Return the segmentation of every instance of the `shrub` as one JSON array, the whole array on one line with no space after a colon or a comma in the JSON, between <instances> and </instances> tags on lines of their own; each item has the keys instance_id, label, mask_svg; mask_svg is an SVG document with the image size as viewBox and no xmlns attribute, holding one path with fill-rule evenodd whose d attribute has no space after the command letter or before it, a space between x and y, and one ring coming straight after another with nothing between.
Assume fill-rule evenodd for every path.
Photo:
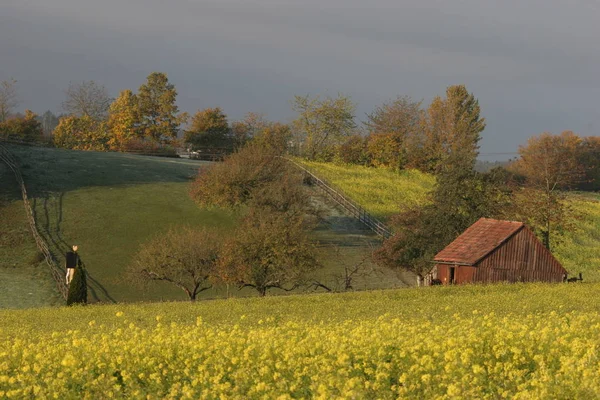
<instances>
[{"instance_id":1,"label":"shrub","mask_svg":"<svg viewBox=\"0 0 600 400\"><path fill-rule=\"evenodd\" d=\"M84 269L80 266L75 269L73 278L68 288L67 305L80 304L87 304L87 286L86 273Z\"/></svg>"}]
</instances>

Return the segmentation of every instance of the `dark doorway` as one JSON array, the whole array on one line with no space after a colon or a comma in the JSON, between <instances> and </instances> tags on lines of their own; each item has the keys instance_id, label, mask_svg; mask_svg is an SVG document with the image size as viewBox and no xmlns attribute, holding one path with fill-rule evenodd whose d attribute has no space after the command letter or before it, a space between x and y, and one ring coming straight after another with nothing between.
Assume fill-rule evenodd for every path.
<instances>
[{"instance_id":1,"label":"dark doorway","mask_svg":"<svg viewBox=\"0 0 600 400\"><path fill-rule=\"evenodd\" d=\"M449 270L449 283L451 284L455 284L455 267L450 267Z\"/></svg>"}]
</instances>

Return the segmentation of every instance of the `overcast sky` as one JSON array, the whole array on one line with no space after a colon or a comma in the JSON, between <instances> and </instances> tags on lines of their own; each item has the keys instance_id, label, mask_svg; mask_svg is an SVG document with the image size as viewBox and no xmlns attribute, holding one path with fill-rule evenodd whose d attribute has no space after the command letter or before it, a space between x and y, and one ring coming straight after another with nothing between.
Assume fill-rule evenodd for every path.
<instances>
[{"instance_id":1,"label":"overcast sky","mask_svg":"<svg viewBox=\"0 0 600 400\"><path fill-rule=\"evenodd\" d=\"M221 106L231 119L238 119L250 111L266 113L269 118L287 121L293 117L289 102L295 94L348 94L358 105L359 120L377 104L403 94L427 103L436 95L443 95L447 85L464 84L479 100L488 124L482 139L482 153L511 153L530 136L547 130L556 133L569 129L584 135L600 135L600 0L230 0L0 0L0 79L18 79L22 107L41 113L48 109L59 113L68 81L94 80L106 86L113 97L122 89L136 90L151 71L165 71L179 92L178 103L181 110L192 112L207 107ZM485 157L500 160L508 155Z\"/></svg>"}]
</instances>

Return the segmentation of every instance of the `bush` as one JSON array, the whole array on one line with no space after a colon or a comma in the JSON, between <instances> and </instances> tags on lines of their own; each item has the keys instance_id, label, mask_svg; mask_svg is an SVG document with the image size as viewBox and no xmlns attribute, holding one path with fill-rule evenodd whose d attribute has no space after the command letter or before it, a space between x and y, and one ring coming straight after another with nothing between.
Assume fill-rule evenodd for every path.
<instances>
[{"instance_id":1,"label":"bush","mask_svg":"<svg viewBox=\"0 0 600 400\"><path fill-rule=\"evenodd\" d=\"M367 165L369 162L369 157L367 153L367 149L366 142L365 138L360 135L353 135L340 146L338 153L338 159L343 163L348 164L352 164Z\"/></svg>"},{"instance_id":2,"label":"bush","mask_svg":"<svg viewBox=\"0 0 600 400\"><path fill-rule=\"evenodd\" d=\"M41 123L36 120L36 114L28 110L27 110L24 117L12 118L0 123L0 137L4 140L24 142L32 143L33 142L41 141L43 137L43 131Z\"/></svg>"},{"instance_id":3,"label":"bush","mask_svg":"<svg viewBox=\"0 0 600 400\"><path fill-rule=\"evenodd\" d=\"M133 153L141 155L148 155L164 157L171 157L175 158L179 157L175 148L171 146L161 144L154 140L148 139L138 138L134 138L129 140L125 142L123 150L124 152Z\"/></svg>"}]
</instances>

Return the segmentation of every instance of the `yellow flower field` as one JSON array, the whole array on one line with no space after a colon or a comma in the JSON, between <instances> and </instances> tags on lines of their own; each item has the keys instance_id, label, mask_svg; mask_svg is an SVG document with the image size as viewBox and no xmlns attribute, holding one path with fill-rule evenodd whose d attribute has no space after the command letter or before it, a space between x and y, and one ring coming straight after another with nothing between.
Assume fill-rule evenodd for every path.
<instances>
[{"instance_id":1,"label":"yellow flower field","mask_svg":"<svg viewBox=\"0 0 600 400\"><path fill-rule=\"evenodd\" d=\"M209 301L194 304L180 303L120 305L0 312L0 398L208 398L282 398L385 398L493 399L502 398L538 399L551 398L600 398L600 284L521 285L512 285L430 288L343 294Z\"/></svg>"}]
</instances>

